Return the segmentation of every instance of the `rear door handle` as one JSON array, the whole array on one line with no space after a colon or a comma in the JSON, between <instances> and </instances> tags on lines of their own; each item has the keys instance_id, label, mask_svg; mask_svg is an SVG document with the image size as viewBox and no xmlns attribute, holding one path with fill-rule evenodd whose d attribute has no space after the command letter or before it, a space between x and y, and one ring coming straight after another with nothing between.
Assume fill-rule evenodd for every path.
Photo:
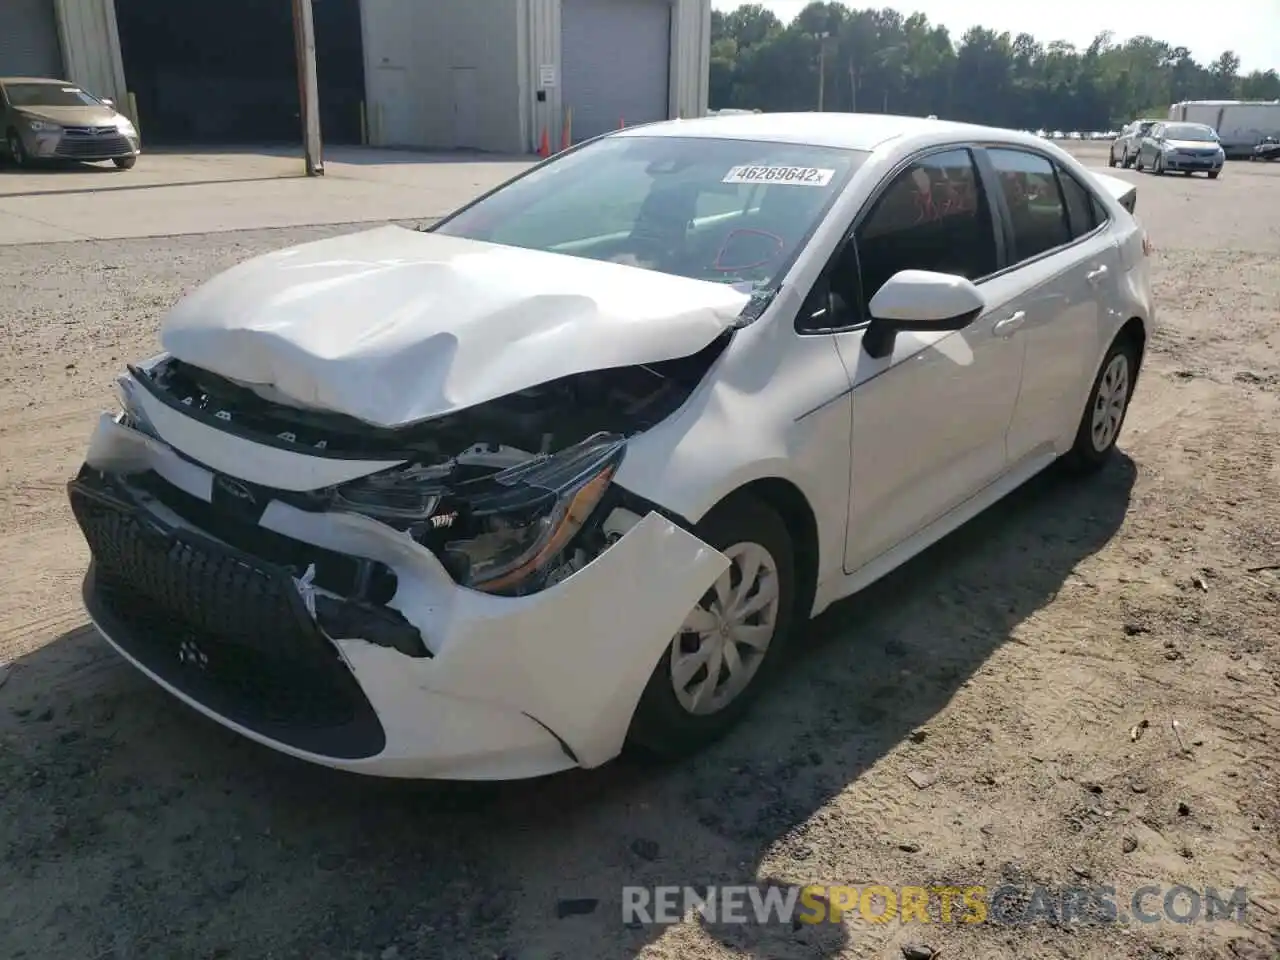
<instances>
[{"instance_id":1,"label":"rear door handle","mask_svg":"<svg viewBox=\"0 0 1280 960\"><path fill-rule=\"evenodd\" d=\"M1097 284L1108 274L1108 267L1104 264L1090 271L1086 275L1086 279L1092 284Z\"/></svg>"},{"instance_id":2,"label":"rear door handle","mask_svg":"<svg viewBox=\"0 0 1280 960\"><path fill-rule=\"evenodd\" d=\"M1020 310L1009 316L997 321L992 328L995 335L1001 337L1007 337L1011 336L1022 326L1026 319L1026 312Z\"/></svg>"}]
</instances>

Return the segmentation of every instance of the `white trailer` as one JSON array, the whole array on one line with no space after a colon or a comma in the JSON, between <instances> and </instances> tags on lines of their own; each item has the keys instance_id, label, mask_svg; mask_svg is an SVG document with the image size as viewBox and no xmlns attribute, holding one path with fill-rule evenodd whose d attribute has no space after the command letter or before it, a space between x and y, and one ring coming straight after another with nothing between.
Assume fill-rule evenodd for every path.
<instances>
[{"instance_id":1,"label":"white trailer","mask_svg":"<svg viewBox=\"0 0 1280 960\"><path fill-rule=\"evenodd\" d=\"M1202 101L1185 101L1171 105L1168 120L1206 124L1214 128L1228 157L1250 156L1254 146L1267 136L1280 137L1280 101L1206 100Z\"/></svg>"}]
</instances>

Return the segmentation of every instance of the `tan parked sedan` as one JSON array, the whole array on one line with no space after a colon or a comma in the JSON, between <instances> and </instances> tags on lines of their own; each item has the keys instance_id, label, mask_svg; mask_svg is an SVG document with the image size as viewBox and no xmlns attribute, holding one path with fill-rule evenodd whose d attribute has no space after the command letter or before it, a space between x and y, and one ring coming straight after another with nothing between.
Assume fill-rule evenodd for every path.
<instances>
[{"instance_id":1,"label":"tan parked sedan","mask_svg":"<svg viewBox=\"0 0 1280 960\"><path fill-rule=\"evenodd\" d=\"M95 97L68 80L0 77L0 117L3 121L4 152L15 164L22 166L33 160L52 159L91 161L112 161L119 168L132 169L140 152L140 136L131 121L115 109L111 101Z\"/></svg>"}]
</instances>

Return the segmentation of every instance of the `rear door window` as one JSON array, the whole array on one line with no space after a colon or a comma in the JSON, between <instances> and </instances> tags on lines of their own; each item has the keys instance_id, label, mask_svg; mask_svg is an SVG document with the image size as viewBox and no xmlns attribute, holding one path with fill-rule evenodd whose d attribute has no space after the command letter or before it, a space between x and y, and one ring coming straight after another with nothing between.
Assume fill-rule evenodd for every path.
<instances>
[{"instance_id":1,"label":"rear door window","mask_svg":"<svg viewBox=\"0 0 1280 960\"><path fill-rule=\"evenodd\" d=\"M1065 205L1052 161L1042 155L1011 148L988 148L987 152L997 173L1010 218L1014 248L1011 260L1016 263L1028 260L1069 242L1072 238Z\"/></svg>"}]
</instances>

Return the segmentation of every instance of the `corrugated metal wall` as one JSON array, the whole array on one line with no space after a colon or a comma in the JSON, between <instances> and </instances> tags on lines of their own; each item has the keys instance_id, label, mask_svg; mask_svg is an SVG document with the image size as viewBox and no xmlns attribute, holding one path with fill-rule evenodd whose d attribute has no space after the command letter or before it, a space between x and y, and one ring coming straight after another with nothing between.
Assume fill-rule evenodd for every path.
<instances>
[{"instance_id":1,"label":"corrugated metal wall","mask_svg":"<svg viewBox=\"0 0 1280 960\"><path fill-rule=\"evenodd\" d=\"M671 118L691 118L704 116L708 109L710 45L711 0L677 0L673 18L671 81Z\"/></svg>"},{"instance_id":2,"label":"corrugated metal wall","mask_svg":"<svg viewBox=\"0 0 1280 960\"><path fill-rule=\"evenodd\" d=\"M521 46L528 52L520 86L522 151L532 152L538 149L542 131L546 130L553 150L558 147L562 135L563 105L559 74L561 54L561 0L521 0ZM542 83L543 66L553 68L553 85L545 88ZM539 90L543 92L544 100L538 101Z\"/></svg>"},{"instance_id":3,"label":"corrugated metal wall","mask_svg":"<svg viewBox=\"0 0 1280 960\"><path fill-rule=\"evenodd\" d=\"M117 110L130 114L118 33L114 0L56 0L56 12L67 77L95 95L114 100Z\"/></svg>"}]
</instances>

